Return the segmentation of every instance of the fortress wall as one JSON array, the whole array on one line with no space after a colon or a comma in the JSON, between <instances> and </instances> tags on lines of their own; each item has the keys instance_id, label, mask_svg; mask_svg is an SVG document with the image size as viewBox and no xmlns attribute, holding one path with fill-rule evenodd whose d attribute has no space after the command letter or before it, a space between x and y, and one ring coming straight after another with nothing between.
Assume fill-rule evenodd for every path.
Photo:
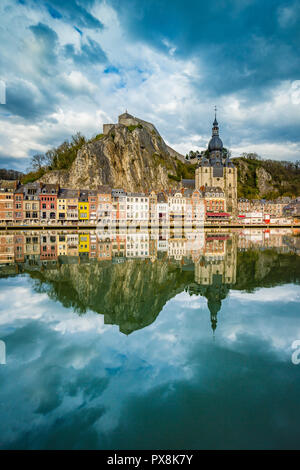
<instances>
[{"instance_id":1,"label":"fortress wall","mask_svg":"<svg viewBox=\"0 0 300 470\"><path fill-rule=\"evenodd\" d=\"M109 132L112 128L115 125L113 124L103 124L103 134L105 134L105 135L109 133Z\"/></svg>"}]
</instances>

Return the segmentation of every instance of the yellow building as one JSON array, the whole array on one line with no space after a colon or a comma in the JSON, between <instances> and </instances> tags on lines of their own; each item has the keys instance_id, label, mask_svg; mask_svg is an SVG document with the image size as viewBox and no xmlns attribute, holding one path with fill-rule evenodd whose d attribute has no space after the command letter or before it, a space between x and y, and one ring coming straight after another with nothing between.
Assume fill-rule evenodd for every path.
<instances>
[{"instance_id":1,"label":"yellow building","mask_svg":"<svg viewBox=\"0 0 300 470\"><path fill-rule=\"evenodd\" d=\"M82 253L89 253L90 245L90 235L87 233L80 233L79 236L79 254Z\"/></svg>"},{"instance_id":2,"label":"yellow building","mask_svg":"<svg viewBox=\"0 0 300 470\"><path fill-rule=\"evenodd\" d=\"M64 197L64 196L59 194L57 198L57 211L56 213L58 222L59 221L65 221L67 217L67 201Z\"/></svg>"},{"instance_id":3,"label":"yellow building","mask_svg":"<svg viewBox=\"0 0 300 470\"><path fill-rule=\"evenodd\" d=\"M78 220L81 221L89 220L89 208L88 195L88 191L82 191L80 194L80 196L78 202Z\"/></svg>"}]
</instances>

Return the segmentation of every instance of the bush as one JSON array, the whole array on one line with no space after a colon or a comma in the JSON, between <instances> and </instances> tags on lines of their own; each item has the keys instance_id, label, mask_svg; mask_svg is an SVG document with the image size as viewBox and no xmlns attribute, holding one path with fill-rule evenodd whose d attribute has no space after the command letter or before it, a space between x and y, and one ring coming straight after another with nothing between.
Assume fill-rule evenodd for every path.
<instances>
[{"instance_id":1,"label":"bush","mask_svg":"<svg viewBox=\"0 0 300 470\"><path fill-rule=\"evenodd\" d=\"M91 142L95 141L100 140L105 137L105 134L101 133L99 134L98 134L93 138L90 140Z\"/></svg>"},{"instance_id":2,"label":"bush","mask_svg":"<svg viewBox=\"0 0 300 470\"><path fill-rule=\"evenodd\" d=\"M131 132L135 130L137 128L141 129L144 127L140 124L136 125L131 125L127 126L127 129Z\"/></svg>"},{"instance_id":3,"label":"bush","mask_svg":"<svg viewBox=\"0 0 300 470\"><path fill-rule=\"evenodd\" d=\"M25 175L21 178L21 182L22 184L31 183L37 180L43 176L45 174L46 170L45 168L40 168L40 169L36 171L32 171Z\"/></svg>"},{"instance_id":4,"label":"bush","mask_svg":"<svg viewBox=\"0 0 300 470\"><path fill-rule=\"evenodd\" d=\"M178 182L182 181L181 180L181 178L175 175L169 174L168 173L168 178Z\"/></svg>"}]
</instances>

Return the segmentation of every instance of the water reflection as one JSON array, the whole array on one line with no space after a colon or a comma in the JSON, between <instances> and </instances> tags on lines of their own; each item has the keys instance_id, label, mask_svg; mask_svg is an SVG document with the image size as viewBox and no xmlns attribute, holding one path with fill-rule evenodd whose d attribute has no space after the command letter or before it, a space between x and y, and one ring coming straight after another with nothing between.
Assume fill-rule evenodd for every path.
<instances>
[{"instance_id":1,"label":"water reflection","mask_svg":"<svg viewBox=\"0 0 300 470\"><path fill-rule=\"evenodd\" d=\"M127 335L154 322L168 300L185 291L191 296L200 296L206 299L209 312L212 331L216 330L222 303L232 289L253 291L255 288L299 281L299 258L300 248L300 237L289 229L247 229L239 231L211 231L197 230L189 231L179 228L175 230L144 230L138 232L56 231L31 231L0 234L0 276L4 277L27 273L34 281L35 292L46 293L52 299L82 315L89 310L104 315L104 323L118 325L121 332Z\"/></svg>"},{"instance_id":2,"label":"water reflection","mask_svg":"<svg viewBox=\"0 0 300 470\"><path fill-rule=\"evenodd\" d=\"M96 234L92 232L47 232L1 233L0 304L0 338L6 345L6 365L0 365L0 447L16 449L105 449L298 448L300 368L291 362L292 343L300 337L299 307L300 295L299 237L288 231L250 231L238 232L220 231L178 232Z\"/></svg>"}]
</instances>

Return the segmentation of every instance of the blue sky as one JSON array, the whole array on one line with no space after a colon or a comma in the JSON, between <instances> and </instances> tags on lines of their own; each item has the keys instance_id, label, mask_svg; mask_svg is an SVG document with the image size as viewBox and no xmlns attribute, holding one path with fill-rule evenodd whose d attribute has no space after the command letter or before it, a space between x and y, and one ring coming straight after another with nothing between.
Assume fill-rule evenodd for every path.
<instances>
[{"instance_id":1,"label":"blue sky","mask_svg":"<svg viewBox=\"0 0 300 470\"><path fill-rule=\"evenodd\" d=\"M116 122L118 115L126 109L132 114L154 123L166 141L178 151L185 153L191 149L204 149L210 136L214 104L218 106L218 116L224 145L232 150L233 157L244 151L254 151L267 158L296 160L300 158L299 128L300 122L300 3L296 1L218 0L207 2L196 0L84 0L2 0L0 6L1 23L0 28L1 53L0 60L0 79L6 83L6 105L0 104L0 167L24 169L28 166L30 156L38 152L43 152L79 131L90 137L100 132L104 122Z\"/></svg>"}]
</instances>

